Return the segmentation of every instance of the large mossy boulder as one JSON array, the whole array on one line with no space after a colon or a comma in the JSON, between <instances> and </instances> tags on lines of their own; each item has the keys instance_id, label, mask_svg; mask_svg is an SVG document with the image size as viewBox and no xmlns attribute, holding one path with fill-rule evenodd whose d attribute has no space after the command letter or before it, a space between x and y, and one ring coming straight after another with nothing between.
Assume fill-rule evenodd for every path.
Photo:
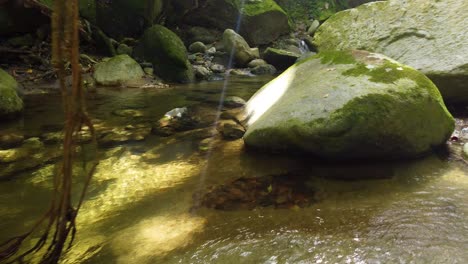
<instances>
[{"instance_id":1,"label":"large mossy boulder","mask_svg":"<svg viewBox=\"0 0 468 264\"><path fill-rule=\"evenodd\" d=\"M194 75L192 67L188 60L187 50L183 42L175 33L163 26L159 25L155 25L145 31L137 48L137 56L152 63L155 70L155 74L168 81L183 82L190 82L194 80Z\"/></svg>"},{"instance_id":2,"label":"large mossy boulder","mask_svg":"<svg viewBox=\"0 0 468 264\"><path fill-rule=\"evenodd\" d=\"M322 25L315 34L314 42L320 51L331 50L364 49L384 54L419 70L429 77L438 87L447 103L468 103L468 30L466 16L468 12L468 1L449 0L439 1L416 0L410 1L390 0L383 2L376 2L363 5L356 8L340 12L333 16Z\"/></svg>"},{"instance_id":3,"label":"large mossy boulder","mask_svg":"<svg viewBox=\"0 0 468 264\"><path fill-rule=\"evenodd\" d=\"M274 0L206 0L196 8L190 11L185 17L185 22L194 25L218 28L223 30L227 28L237 28L237 25L240 21L240 33L251 45L255 46L261 44L266 44L275 40L281 35L290 32L290 26L287 14Z\"/></svg>"},{"instance_id":4,"label":"large mossy boulder","mask_svg":"<svg viewBox=\"0 0 468 264\"><path fill-rule=\"evenodd\" d=\"M248 122L249 127L244 138L247 147L272 151L294 151L310 153L325 158L338 159L381 158L385 159L415 157L423 154L444 143L454 130L454 120L447 110L435 85L425 76L411 67L399 63L382 55L361 51L344 52L336 51L321 53L294 65L274 80L267 84L250 99L247 106L247 113L250 118Z\"/></svg>"},{"instance_id":5,"label":"large mossy boulder","mask_svg":"<svg viewBox=\"0 0 468 264\"><path fill-rule=\"evenodd\" d=\"M144 72L140 65L128 55L125 54L116 56L106 61L97 64L95 68L94 77L97 83L101 85L108 86L124 85L129 82L137 80L144 76Z\"/></svg>"},{"instance_id":6,"label":"large mossy boulder","mask_svg":"<svg viewBox=\"0 0 468 264\"><path fill-rule=\"evenodd\" d=\"M18 84L15 79L6 72L0 68L0 120L6 118L10 118L21 112L23 109L23 103L22 99L18 96L17 92Z\"/></svg>"}]
</instances>

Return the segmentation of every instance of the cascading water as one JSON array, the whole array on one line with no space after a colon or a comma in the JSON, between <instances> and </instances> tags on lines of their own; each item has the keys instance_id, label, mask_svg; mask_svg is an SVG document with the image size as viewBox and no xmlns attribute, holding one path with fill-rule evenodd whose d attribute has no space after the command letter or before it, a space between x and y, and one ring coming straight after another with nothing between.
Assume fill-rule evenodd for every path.
<instances>
[{"instance_id":1,"label":"cascading water","mask_svg":"<svg viewBox=\"0 0 468 264\"><path fill-rule=\"evenodd\" d=\"M310 50L308 46L307 45L304 40L301 40L299 43L299 49L301 52L301 54L305 54L310 52Z\"/></svg>"}]
</instances>

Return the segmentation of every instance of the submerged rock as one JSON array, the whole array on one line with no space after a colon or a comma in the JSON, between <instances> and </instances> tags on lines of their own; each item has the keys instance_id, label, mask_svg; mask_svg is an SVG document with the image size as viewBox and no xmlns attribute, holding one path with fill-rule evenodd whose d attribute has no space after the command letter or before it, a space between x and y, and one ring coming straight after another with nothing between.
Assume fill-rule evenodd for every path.
<instances>
[{"instance_id":1,"label":"submerged rock","mask_svg":"<svg viewBox=\"0 0 468 264\"><path fill-rule=\"evenodd\" d=\"M227 96L224 100L224 101L223 105L227 107L232 108L243 107L246 103L247 102L243 99L237 96Z\"/></svg>"},{"instance_id":2,"label":"submerged rock","mask_svg":"<svg viewBox=\"0 0 468 264\"><path fill-rule=\"evenodd\" d=\"M468 1L449 0L445 1L434 1L418 0L410 1L390 0L366 4L356 8L337 13L323 24L316 32L314 42L320 51L327 50L334 50L363 49L384 54L412 67L422 72L430 78L440 90L446 102L451 103L468 102L468 42L468 29L466 19L466 15L468 11Z\"/></svg>"},{"instance_id":3,"label":"submerged rock","mask_svg":"<svg viewBox=\"0 0 468 264\"><path fill-rule=\"evenodd\" d=\"M257 48L250 48L248 43L244 39L241 35L237 34L234 30L230 29L226 29L223 34L223 43L225 48L228 53L234 52L233 56L236 64L242 67L247 65L251 61L259 58L259 52Z\"/></svg>"},{"instance_id":4,"label":"submerged rock","mask_svg":"<svg viewBox=\"0 0 468 264\"><path fill-rule=\"evenodd\" d=\"M238 123L232 120L222 120L218 126L218 131L220 132L224 139L231 140L239 139L242 138L245 133L245 128Z\"/></svg>"},{"instance_id":5,"label":"submerged rock","mask_svg":"<svg viewBox=\"0 0 468 264\"><path fill-rule=\"evenodd\" d=\"M280 209L296 209L310 206L316 199L316 192L312 187L307 184L307 177L296 175L276 175L274 176L268 176L252 178L240 178L225 184L217 186L210 186L207 190L202 193L194 193L194 198L196 205L219 210L251 210L260 207L272 207Z\"/></svg>"},{"instance_id":6,"label":"submerged rock","mask_svg":"<svg viewBox=\"0 0 468 264\"><path fill-rule=\"evenodd\" d=\"M251 68L251 73L255 75L273 75L277 72L276 68L272 65L268 64L264 65L261 65L257 66L252 69Z\"/></svg>"},{"instance_id":7,"label":"submerged rock","mask_svg":"<svg viewBox=\"0 0 468 264\"><path fill-rule=\"evenodd\" d=\"M427 77L415 70L382 55L361 51L350 52L323 52L293 66L277 78L267 84L250 99L247 106L247 113L250 118L248 127L244 140L248 147L273 151L303 151L327 158L343 159L364 158L395 158L416 157L429 151L434 147L444 144L454 129L454 120L446 108L436 87Z\"/></svg>"},{"instance_id":8,"label":"submerged rock","mask_svg":"<svg viewBox=\"0 0 468 264\"><path fill-rule=\"evenodd\" d=\"M19 97L17 92L18 84L15 79L6 72L0 68L0 120L3 118L9 118L19 113L23 110L23 100Z\"/></svg>"},{"instance_id":9,"label":"submerged rock","mask_svg":"<svg viewBox=\"0 0 468 264\"><path fill-rule=\"evenodd\" d=\"M188 60L187 51L185 46L181 39L173 32L165 27L160 25L155 25L145 31L136 50L136 55L147 61L152 62L155 70L155 74L168 81L183 82L192 82L194 79L194 74L191 66Z\"/></svg>"},{"instance_id":10,"label":"submerged rock","mask_svg":"<svg viewBox=\"0 0 468 264\"><path fill-rule=\"evenodd\" d=\"M125 54L116 56L107 61L97 64L94 74L94 78L98 84L108 86L122 85L128 82L136 80L141 78L145 75L140 65L134 60Z\"/></svg>"},{"instance_id":11,"label":"submerged rock","mask_svg":"<svg viewBox=\"0 0 468 264\"><path fill-rule=\"evenodd\" d=\"M0 150L0 180L7 180L21 172L35 168L46 164L58 158L61 154L60 148L45 148L44 144L37 138L30 138L25 140L21 146L12 149Z\"/></svg>"}]
</instances>

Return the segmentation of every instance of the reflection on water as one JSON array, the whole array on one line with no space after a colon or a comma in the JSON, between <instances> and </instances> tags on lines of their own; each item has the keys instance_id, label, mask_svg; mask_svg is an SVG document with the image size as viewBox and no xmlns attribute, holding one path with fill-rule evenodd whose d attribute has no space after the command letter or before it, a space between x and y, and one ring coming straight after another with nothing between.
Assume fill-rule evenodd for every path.
<instances>
[{"instance_id":1,"label":"reflection on water","mask_svg":"<svg viewBox=\"0 0 468 264\"><path fill-rule=\"evenodd\" d=\"M443 160L435 155L415 161L372 164L324 164L307 157L289 157L246 152L241 140L223 142L215 146L207 162L205 154L198 151L199 139L187 137L164 137L150 136L144 140L100 150L100 162L82 210L78 218L79 233L75 244L62 263L467 263L468 256L468 168L459 162ZM190 210L194 204L192 195L201 189L242 178L287 174L292 172L309 176L306 184L315 188L317 201L308 207L290 209L256 208L252 210L221 211L203 208ZM92 116L108 125L122 126L154 122L169 110L197 103L201 100L216 107L211 98L221 91L222 82L184 85L166 90L102 89L90 100ZM0 182L0 239L25 231L47 206L51 188L50 177L54 169L53 164L19 174L13 181ZM59 97L26 98L27 107L23 122L10 123L6 129L16 129L28 136L40 136L46 129L61 124ZM228 95L236 95L248 99L266 79L232 79L229 84ZM133 117L112 114L117 110L137 109L143 114ZM206 178L201 187L200 174L206 167ZM83 165L77 164L78 172ZM77 179L76 185L83 184Z\"/></svg>"}]
</instances>

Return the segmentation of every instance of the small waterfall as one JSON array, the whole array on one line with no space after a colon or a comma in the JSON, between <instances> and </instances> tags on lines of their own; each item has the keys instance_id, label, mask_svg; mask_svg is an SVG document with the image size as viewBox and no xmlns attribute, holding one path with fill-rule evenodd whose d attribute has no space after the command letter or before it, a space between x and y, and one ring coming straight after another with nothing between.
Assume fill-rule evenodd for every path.
<instances>
[{"instance_id":1,"label":"small waterfall","mask_svg":"<svg viewBox=\"0 0 468 264\"><path fill-rule=\"evenodd\" d=\"M307 45L304 40L301 40L299 43L299 49L301 52L301 54L305 54L310 52L310 50L308 46Z\"/></svg>"}]
</instances>

